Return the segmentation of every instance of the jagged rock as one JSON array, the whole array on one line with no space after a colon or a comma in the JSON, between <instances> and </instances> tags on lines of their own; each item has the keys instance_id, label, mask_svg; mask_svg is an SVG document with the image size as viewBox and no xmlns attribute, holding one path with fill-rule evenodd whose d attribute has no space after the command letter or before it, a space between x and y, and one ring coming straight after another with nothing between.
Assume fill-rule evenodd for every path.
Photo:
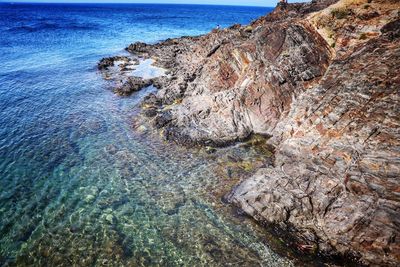
<instances>
[{"instance_id":1,"label":"jagged rock","mask_svg":"<svg viewBox=\"0 0 400 267\"><path fill-rule=\"evenodd\" d=\"M152 81L148 79L146 80L142 78L132 76L134 77L128 77L126 81L120 86L116 87L114 90L115 93L121 96L128 96L135 92L136 92L142 89L142 88L150 86L152 83Z\"/></svg>"},{"instance_id":2,"label":"jagged rock","mask_svg":"<svg viewBox=\"0 0 400 267\"><path fill-rule=\"evenodd\" d=\"M169 83L170 79L169 77L165 76L161 76L159 77L153 78L152 81L152 85L158 89L160 89L164 87Z\"/></svg>"},{"instance_id":3,"label":"jagged rock","mask_svg":"<svg viewBox=\"0 0 400 267\"><path fill-rule=\"evenodd\" d=\"M154 126L157 128L161 128L167 125L172 119L172 115L168 112L163 112L165 113L159 114L157 115L154 121Z\"/></svg>"},{"instance_id":4,"label":"jagged rock","mask_svg":"<svg viewBox=\"0 0 400 267\"><path fill-rule=\"evenodd\" d=\"M248 26L235 25L227 29L213 31L207 35L172 39L153 45L135 43L127 49L137 56L156 58L156 65L169 69L170 78L164 78L158 83L159 91L144 101L144 109L156 128L162 128L165 139L186 145L197 144L220 146L247 139L252 133L273 136L267 143L275 147L274 167L262 168L254 175L237 186L227 198L257 220L287 229L307 246L316 247L323 253L349 255L359 258L363 264L397 267L400 263L400 101L400 78L399 1L377 0L367 2L340 0L322 0L301 4L280 4L272 13L253 22Z\"/></svg>"},{"instance_id":5,"label":"jagged rock","mask_svg":"<svg viewBox=\"0 0 400 267\"><path fill-rule=\"evenodd\" d=\"M381 30L382 33L387 34L388 34L389 38L392 39L392 40L400 37L400 19L393 21L385 25ZM400 18L400 15L399 16Z\"/></svg>"},{"instance_id":6,"label":"jagged rock","mask_svg":"<svg viewBox=\"0 0 400 267\"><path fill-rule=\"evenodd\" d=\"M131 44L128 48L127 46L126 50L132 53L142 53L147 51L147 49L149 46L148 44L141 42L137 42L133 44Z\"/></svg>"},{"instance_id":7,"label":"jagged rock","mask_svg":"<svg viewBox=\"0 0 400 267\"><path fill-rule=\"evenodd\" d=\"M103 60L102 58L98 64L98 69L101 70L105 69L111 66L114 66L114 62L113 58L103 58Z\"/></svg>"},{"instance_id":8,"label":"jagged rock","mask_svg":"<svg viewBox=\"0 0 400 267\"><path fill-rule=\"evenodd\" d=\"M143 106L147 105L150 106L161 106L162 103L160 99L154 94L150 94L144 98L143 102Z\"/></svg>"},{"instance_id":9,"label":"jagged rock","mask_svg":"<svg viewBox=\"0 0 400 267\"><path fill-rule=\"evenodd\" d=\"M125 63L125 65L129 63L130 64L135 65L139 64L139 62L138 60L133 58L129 58L125 56L115 56L113 57L109 57L101 59L98 64L98 69L101 70L106 70L110 67L114 67L115 66L115 62L120 61Z\"/></svg>"}]
</instances>

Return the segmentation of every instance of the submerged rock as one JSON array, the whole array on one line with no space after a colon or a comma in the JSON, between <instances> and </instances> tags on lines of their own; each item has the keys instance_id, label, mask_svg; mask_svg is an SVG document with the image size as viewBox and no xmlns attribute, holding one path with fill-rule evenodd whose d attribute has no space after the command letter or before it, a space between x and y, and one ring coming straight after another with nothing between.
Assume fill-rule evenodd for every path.
<instances>
[{"instance_id":1,"label":"submerged rock","mask_svg":"<svg viewBox=\"0 0 400 267\"><path fill-rule=\"evenodd\" d=\"M85 202L90 203L94 201L96 197L93 195L87 195L85 198Z\"/></svg>"},{"instance_id":2,"label":"submerged rock","mask_svg":"<svg viewBox=\"0 0 400 267\"><path fill-rule=\"evenodd\" d=\"M109 215L106 215L105 219L107 219L105 220L111 224L114 222L114 216L112 214L107 214Z\"/></svg>"}]
</instances>

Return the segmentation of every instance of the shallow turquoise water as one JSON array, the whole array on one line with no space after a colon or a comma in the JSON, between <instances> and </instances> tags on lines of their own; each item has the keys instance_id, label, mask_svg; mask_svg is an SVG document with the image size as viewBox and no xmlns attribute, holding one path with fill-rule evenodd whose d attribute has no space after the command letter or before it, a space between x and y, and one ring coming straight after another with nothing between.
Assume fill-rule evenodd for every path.
<instances>
[{"instance_id":1,"label":"shallow turquoise water","mask_svg":"<svg viewBox=\"0 0 400 267\"><path fill-rule=\"evenodd\" d=\"M217 24L224 26L237 22L245 23L265 13L268 9L252 8L138 5L96 5L92 6L72 5L0 5L0 60L2 64L0 77L0 265L41 266L287 266L292 264L272 251L266 241L265 233L248 219L234 217L230 209L214 193L225 189L224 184L235 184L227 173L226 163L228 156L238 158L243 162L251 162L260 155L252 148L239 147L223 149L213 155L164 143L155 135L151 136L134 132L131 122L141 98L155 88L149 88L128 98L117 97L109 90L96 69L96 62L103 56L118 54L129 43L137 40L152 42L168 37L206 33Z\"/></svg>"}]
</instances>

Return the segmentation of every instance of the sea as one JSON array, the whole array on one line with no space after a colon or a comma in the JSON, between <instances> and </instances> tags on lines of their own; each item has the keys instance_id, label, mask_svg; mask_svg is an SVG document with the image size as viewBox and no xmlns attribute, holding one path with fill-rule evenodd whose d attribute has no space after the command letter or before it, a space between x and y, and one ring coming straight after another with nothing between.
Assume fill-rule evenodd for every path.
<instances>
[{"instance_id":1,"label":"sea","mask_svg":"<svg viewBox=\"0 0 400 267\"><path fill-rule=\"evenodd\" d=\"M220 198L219 193L228 191L236 182L226 158L206 152L200 148L187 148L164 142L157 134L145 135L137 133L131 126L142 98L157 89L150 87L128 97L116 96L97 70L96 64L102 57L124 54L124 48L136 41L154 43L171 37L190 36L205 34L219 25L222 29L236 23L245 24L269 12L272 8L228 6L138 4L42 4L0 3L0 266L292 266L294 261L285 248L285 242L274 238L264 229ZM245 172L260 154L255 148L238 145L218 150L217 155L227 155L240 161Z\"/></svg>"}]
</instances>

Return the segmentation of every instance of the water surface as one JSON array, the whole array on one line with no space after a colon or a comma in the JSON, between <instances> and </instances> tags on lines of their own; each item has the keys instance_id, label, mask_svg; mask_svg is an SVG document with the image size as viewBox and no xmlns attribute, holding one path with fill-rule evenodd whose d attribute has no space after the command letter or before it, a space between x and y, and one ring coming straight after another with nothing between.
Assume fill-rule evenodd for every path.
<instances>
[{"instance_id":1,"label":"water surface","mask_svg":"<svg viewBox=\"0 0 400 267\"><path fill-rule=\"evenodd\" d=\"M132 121L141 98L155 89L148 88L128 98L115 97L96 70L96 63L102 57L118 54L130 43L136 41L155 42L165 38L206 33L218 24L224 27L236 23L247 23L270 10L265 8L155 5L60 5L0 4L0 154L0 265L11 266L238 266L289 266L291 262L271 250L264 232L248 219L233 217L230 209L220 201L217 192L233 185L238 172L251 172L251 166L261 155L255 149L243 147L227 148L211 155L199 150L190 150L162 142L159 138L138 133L132 130ZM235 163L227 163L228 158L233 158Z\"/></svg>"}]
</instances>

